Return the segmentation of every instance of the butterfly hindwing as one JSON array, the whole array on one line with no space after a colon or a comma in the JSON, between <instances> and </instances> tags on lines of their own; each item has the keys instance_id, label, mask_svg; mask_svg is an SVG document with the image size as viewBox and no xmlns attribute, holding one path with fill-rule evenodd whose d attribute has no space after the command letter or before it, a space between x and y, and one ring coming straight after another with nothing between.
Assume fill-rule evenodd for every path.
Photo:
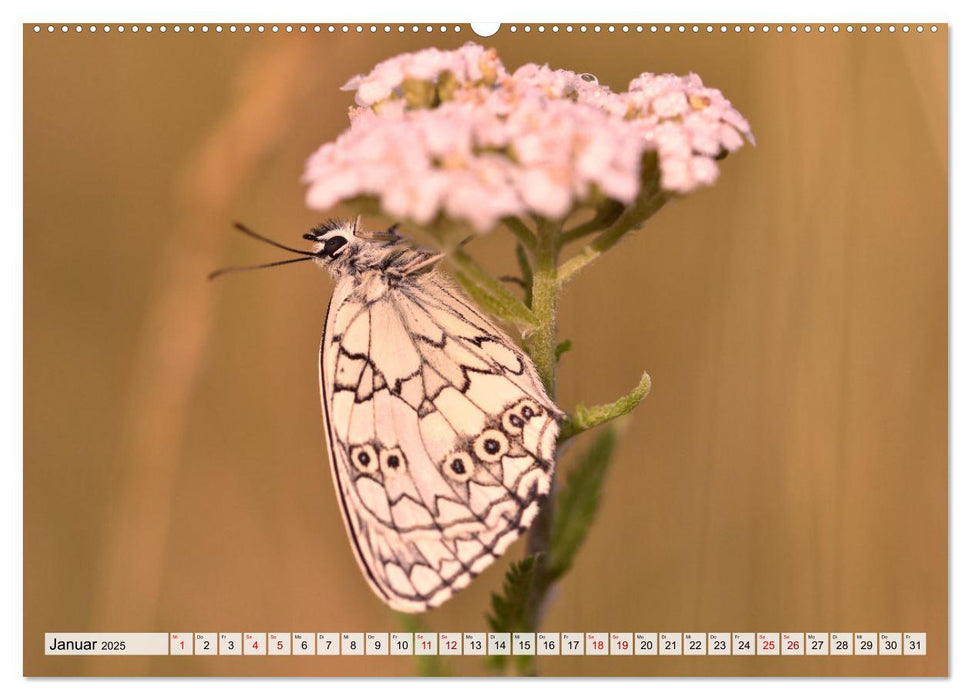
<instances>
[{"instance_id":1,"label":"butterfly hindwing","mask_svg":"<svg viewBox=\"0 0 971 700\"><path fill-rule=\"evenodd\" d=\"M320 379L329 451L338 498L355 554L372 588L394 609L415 613L440 604L491 563L530 525L550 487L560 412L547 397L533 365L520 349L464 296L433 271L377 292L351 277L340 279L328 310L320 353Z\"/></svg>"}]
</instances>

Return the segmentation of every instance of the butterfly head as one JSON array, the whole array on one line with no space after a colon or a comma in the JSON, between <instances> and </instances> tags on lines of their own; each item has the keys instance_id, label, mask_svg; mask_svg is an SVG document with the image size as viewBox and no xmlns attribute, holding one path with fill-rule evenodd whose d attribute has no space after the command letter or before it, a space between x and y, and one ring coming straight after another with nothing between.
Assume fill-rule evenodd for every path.
<instances>
[{"instance_id":1,"label":"butterfly head","mask_svg":"<svg viewBox=\"0 0 971 700\"><path fill-rule=\"evenodd\" d=\"M348 271L362 265L366 267L373 257L384 254L378 251L385 246L399 242L402 237L396 231L397 224L385 231L378 232L364 231L360 228L360 216L352 221L332 219L316 226L302 237L313 243L310 253L319 265L335 274Z\"/></svg>"},{"instance_id":2,"label":"butterfly head","mask_svg":"<svg viewBox=\"0 0 971 700\"><path fill-rule=\"evenodd\" d=\"M244 234L280 249L298 254L302 257L256 265L223 268L210 273L209 278L213 279L229 272L259 269L312 260L336 276L367 266L386 253L378 249L399 242L403 237L396 232L397 224L382 232L367 232L360 229L360 216L351 221L333 219L316 226L309 232L303 235L304 239L312 242L311 250L302 250L285 245L257 233L241 223L234 223L235 228Z\"/></svg>"},{"instance_id":3,"label":"butterfly head","mask_svg":"<svg viewBox=\"0 0 971 700\"><path fill-rule=\"evenodd\" d=\"M310 232L304 234L303 238L313 243L312 252L317 259L318 263L325 267L334 264L346 254L348 250L356 247L356 222L333 220L315 226Z\"/></svg>"}]
</instances>

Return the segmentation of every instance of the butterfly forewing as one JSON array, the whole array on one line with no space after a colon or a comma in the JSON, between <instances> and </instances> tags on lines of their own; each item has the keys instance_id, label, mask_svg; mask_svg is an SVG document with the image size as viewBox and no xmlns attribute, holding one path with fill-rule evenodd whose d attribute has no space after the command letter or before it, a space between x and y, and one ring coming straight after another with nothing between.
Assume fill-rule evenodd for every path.
<instances>
[{"instance_id":1,"label":"butterfly forewing","mask_svg":"<svg viewBox=\"0 0 971 700\"><path fill-rule=\"evenodd\" d=\"M502 554L534 518L550 485L560 413L548 398L529 358L464 296L435 271L409 278L396 286L374 286L349 276L340 279L329 307L321 345L320 376L325 425L336 491L354 551L370 585L392 608L415 613L442 603Z\"/></svg>"}]
</instances>

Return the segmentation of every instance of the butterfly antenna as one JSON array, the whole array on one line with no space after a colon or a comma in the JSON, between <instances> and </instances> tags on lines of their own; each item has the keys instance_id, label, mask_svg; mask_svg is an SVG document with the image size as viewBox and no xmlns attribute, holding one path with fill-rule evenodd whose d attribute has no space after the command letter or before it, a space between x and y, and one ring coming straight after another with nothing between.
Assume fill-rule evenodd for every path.
<instances>
[{"instance_id":1,"label":"butterfly antenna","mask_svg":"<svg viewBox=\"0 0 971 700\"><path fill-rule=\"evenodd\" d=\"M296 263L314 259L318 256L311 255L298 258L272 262L263 264L244 266L236 266L219 269L212 272L207 276L210 281L218 277L231 272L247 271L263 269Z\"/></svg>"},{"instance_id":2,"label":"butterfly antenna","mask_svg":"<svg viewBox=\"0 0 971 700\"><path fill-rule=\"evenodd\" d=\"M300 250L284 245L257 233L243 224L238 222L234 222L234 227L239 231L251 237L278 248L286 251L306 256L315 256L314 252Z\"/></svg>"}]
</instances>

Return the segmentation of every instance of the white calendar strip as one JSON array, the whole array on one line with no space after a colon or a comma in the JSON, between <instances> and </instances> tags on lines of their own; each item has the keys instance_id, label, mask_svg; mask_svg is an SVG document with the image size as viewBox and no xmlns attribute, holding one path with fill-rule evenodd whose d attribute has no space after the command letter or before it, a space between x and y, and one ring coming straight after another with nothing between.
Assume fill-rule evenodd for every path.
<instances>
[{"instance_id":1,"label":"white calendar strip","mask_svg":"<svg viewBox=\"0 0 971 700\"><path fill-rule=\"evenodd\" d=\"M460 656L510 655L574 656L926 656L926 633L920 632L632 632L541 632L537 633L385 632L235 632L203 633L174 632L170 633L45 633L45 654L50 655L173 655L266 656L405 656L419 655Z\"/></svg>"}]
</instances>

